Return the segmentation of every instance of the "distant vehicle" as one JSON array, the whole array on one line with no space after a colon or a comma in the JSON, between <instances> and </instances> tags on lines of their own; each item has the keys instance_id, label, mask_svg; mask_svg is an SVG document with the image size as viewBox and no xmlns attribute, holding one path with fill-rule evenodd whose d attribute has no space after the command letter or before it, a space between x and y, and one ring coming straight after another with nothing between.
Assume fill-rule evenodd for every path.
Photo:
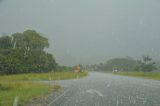
<instances>
[{"instance_id":1,"label":"distant vehicle","mask_svg":"<svg viewBox=\"0 0 160 106\"><path fill-rule=\"evenodd\" d=\"M81 68L78 64L74 69L75 74L76 73L83 72L82 66Z\"/></svg>"},{"instance_id":2,"label":"distant vehicle","mask_svg":"<svg viewBox=\"0 0 160 106\"><path fill-rule=\"evenodd\" d=\"M113 72L118 72L118 70L117 69L113 69L112 73Z\"/></svg>"}]
</instances>

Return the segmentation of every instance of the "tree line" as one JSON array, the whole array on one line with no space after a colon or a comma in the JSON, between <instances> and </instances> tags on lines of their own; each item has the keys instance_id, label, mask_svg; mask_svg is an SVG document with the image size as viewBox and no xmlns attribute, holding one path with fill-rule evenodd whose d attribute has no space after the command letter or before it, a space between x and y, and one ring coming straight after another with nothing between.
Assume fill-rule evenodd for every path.
<instances>
[{"instance_id":1,"label":"tree line","mask_svg":"<svg viewBox=\"0 0 160 106\"><path fill-rule=\"evenodd\" d=\"M52 54L46 52L45 49L49 47L49 43L47 38L43 37L40 33L38 33L34 30L27 30L21 33L15 33L9 36L10 35L1 36L0 39L0 73L11 74L21 73L40 72L47 72L56 69L57 65L56 61L55 60L52 55Z\"/></svg>"},{"instance_id":2,"label":"tree line","mask_svg":"<svg viewBox=\"0 0 160 106\"><path fill-rule=\"evenodd\" d=\"M156 64L157 63L153 62L151 57L147 56L143 56L142 59L134 59L130 57L118 58L114 58L109 60L105 63L96 64L90 65L85 66L91 70L96 71L98 70L103 71L113 72L114 70L119 71L135 72L150 72L156 69L157 69Z\"/></svg>"}]
</instances>

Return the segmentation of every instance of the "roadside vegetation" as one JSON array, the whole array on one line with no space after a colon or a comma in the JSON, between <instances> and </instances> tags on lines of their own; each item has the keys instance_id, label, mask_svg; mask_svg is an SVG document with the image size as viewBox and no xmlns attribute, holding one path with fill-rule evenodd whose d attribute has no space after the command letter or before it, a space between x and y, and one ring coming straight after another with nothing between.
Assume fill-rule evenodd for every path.
<instances>
[{"instance_id":1,"label":"roadside vegetation","mask_svg":"<svg viewBox=\"0 0 160 106\"><path fill-rule=\"evenodd\" d=\"M150 72L152 73L142 72L116 72L113 74L118 75L130 76L134 77L147 78L151 79L160 80L160 73Z\"/></svg>"},{"instance_id":2,"label":"roadside vegetation","mask_svg":"<svg viewBox=\"0 0 160 106\"><path fill-rule=\"evenodd\" d=\"M79 73L77 73L69 71L68 72L64 71L59 71L61 72L57 72L41 73L34 73L22 74L8 75L4 75L0 76L0 80L1 82L5 81L9 82L7 81L31 81L46 80L59 80L70 79L77 78L77 74L80 78L87 76L88 74L88 72L87 71Z\"/></svg>"},{"instance_id":3,"label":"roadside vegetation","mask_svg":"<svg viewBox=\"0 0 160 106\"><path fill-rule=\"evenodd\" d=\"M89 74L86 72L78 73L70 72L72 71L68 72L61 71L61 72L40 73L19 74L13 75L1 75L0 78L0 106L12 106L14 102L16 97L18 97L18 103L19 105L23 105L29 101L29 100L39 98L47 98L47 94L60 90L60 86L59 85L55 85L45 84L36 82L34 81L49 80L60 80L77 78L81 78L86 76Z\"/></svg>"},{"instance_id":4,"label":"roadside vegetation","mask_svg":"<svg viewBox=\"0 0 160 106\"><path fill-rule=\"evenodd\" d=\"M147 56L143 56L142 59L135 59L131 57L118 58L114 58L109 60L105 63L96 64L92 65L88 65L87 68L91 70L100 70L106 72L114 72L112 71L125 72L123 71L128 72L152 72L152 71L157 69L156 64L157 63L153 62L151 57Z\"/></svg>"},{"instance_id":5,"label":"roadside vegetation","mask_svg":"<svg viewBox=\"0 0 160 106\"><path fill-rule=\"evenodd\" d=\"M48 39L42 36L43 35L39 33L34 30L27 30L21 33L18 32L11 35L7 35L0 37L0 74L8 74L27 73L33 73L48 72L52 70L55 70L57 66L57 64L52 54L46 52L46 50L49 46L49 44Z\"/></svg>"},{"instance_id":6,"label":"roadside vegetation","mask_svg":"<svg viewBox=\"0 0 160 106\"><path fill-rule=\"evenodd\" d=\"M77 73L73 72L73 68L68 66L59 66L52 54L47 52L47 49L49 46L48 38L43 37L42 34L39 33L34 30L27 30L23 32L22 33L18 32L11 35L5 35L0 37L0 106L13 106L13 104L17 102L19 104L14 106L21 106L25 104L27 102L32 99L41 98L47 98L47 94L51 92L60 90L61 87L59 85L55 85L40 83L40 81L47 80L45 81L58 80L62 80L69 79L80 78L84 77L88 75L87 71ZM50 71L53 70L55 71Z\"/></svg>"},{"instance_id":7,"label":"roadside vegetation","mask_svg":"<svg viewBox=\"0 0 160 106\"><path fill-rule=\"evenodd\" d=\"M51 86L47 84L38 83L28 82L10 82L4 81L6 82L0 82L0 106L13 106L13 104L18 104L18 106L21 106L28 102L29 100L38 98L43 97L47 97L47 94L51 93L49 92L58 91L60 88L61 87L57 85Z\"/></svg>"},{"instance_id":8,"label":"roadside vegetation","mask_svg":"<svg viewBox=\"0 0 160 106\"><path fill-rule=\"evenodd\" d=\"M94 71L94 70L106 72L115 74L116 75L120 75L136 77L147 78L153 79L160 80L160 71L157 70L160 70L159 65L155 62L154 62L152 58L148 56L142 56L142 57L143 58L135 59L131 57L118 58L114 58L109 60L105 63L96 64L92 65L88 65L87 68Z\"/></svg>"}]
</instances>

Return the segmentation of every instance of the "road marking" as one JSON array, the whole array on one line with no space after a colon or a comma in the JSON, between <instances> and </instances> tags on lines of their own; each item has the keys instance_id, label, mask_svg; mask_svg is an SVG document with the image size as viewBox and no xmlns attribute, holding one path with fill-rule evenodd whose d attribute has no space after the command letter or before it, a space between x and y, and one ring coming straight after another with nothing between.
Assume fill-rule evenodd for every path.
<instances>
[{"instance_id":1,"label":"road marking","mask_svg":"<svg viewBox=\"0 0 160 106\"><path fill-rule=\"evenodd\" d=\"M100 92L96 90L92 89L87 90L87 92L91 94L92 94L96 93L98 96L103 97L104 95Z\"/></svg>"},{"instance_id":2,"label":"road marking","mask_svg":"<svg viewBox=\"0 0 160 106\"><path fill-rule=\"evenodd\" d=\"M110 87L110 84L107 84L107 87Z\"/></svg>"},{"instance_id":3,"label":"road marking","mask_svg":"<svg viewBox=\"0 0 160 106\"><path fill-rule=\"evenodd\" d=\"M136 96L136 98L141 100L145 100L146 99L138 96Z\"/></svg>"},{"instance_id":4,"label":"road marking","mask_svg":"<svg viewBox=\"0 0 160 106\"><path fill-rule=\"evenodd\" d=\"M155 88L160 88L159 86L152 85L148 84L140 84L143 86Z\"/></svg>"},{"instance_id":5,"label":"road marking","mask_svg":"<svg viewBox=\"0 0 160 106\"><path fill-rule=\"evenodd\" d=\"M46 106L51 106L51 105L62 97L68 92L69 92L69 89L67 90L56 98L51 102Z\"/></svg>"},{"instance_id":6,"label":"road marking","mask_svg":"<svg viewBox=\"0 0 160 106\"><path fill-rule=\"evenodd\" d=\"M119 106L119 99L117 95L117 102L116 106Z\"/></svg>"}]
</instances>

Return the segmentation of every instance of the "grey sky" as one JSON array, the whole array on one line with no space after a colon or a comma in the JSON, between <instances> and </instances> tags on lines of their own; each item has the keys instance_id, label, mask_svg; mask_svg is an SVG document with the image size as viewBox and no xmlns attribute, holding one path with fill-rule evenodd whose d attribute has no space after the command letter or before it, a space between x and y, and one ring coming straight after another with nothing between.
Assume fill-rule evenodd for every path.
<instances>
[{"instance_id":1,"label":"grey sky","mask_svg":"<svg viewBox=\"0 0 160 106\"><path fill-rule=\"evenodd\" d=\"M89 63L96 63L105 61L110 58L127 56L138 57L144 55L150 55L153 57L160 57L160 5L160 0L3 0L0 5L0 34L10 34L16 32L21 32L27 29L34 29L48 37L51 45L49 51L52 52L59 63L67 65L71 65L80 63L84 64Z\"/></svg>"}]
</instances>

